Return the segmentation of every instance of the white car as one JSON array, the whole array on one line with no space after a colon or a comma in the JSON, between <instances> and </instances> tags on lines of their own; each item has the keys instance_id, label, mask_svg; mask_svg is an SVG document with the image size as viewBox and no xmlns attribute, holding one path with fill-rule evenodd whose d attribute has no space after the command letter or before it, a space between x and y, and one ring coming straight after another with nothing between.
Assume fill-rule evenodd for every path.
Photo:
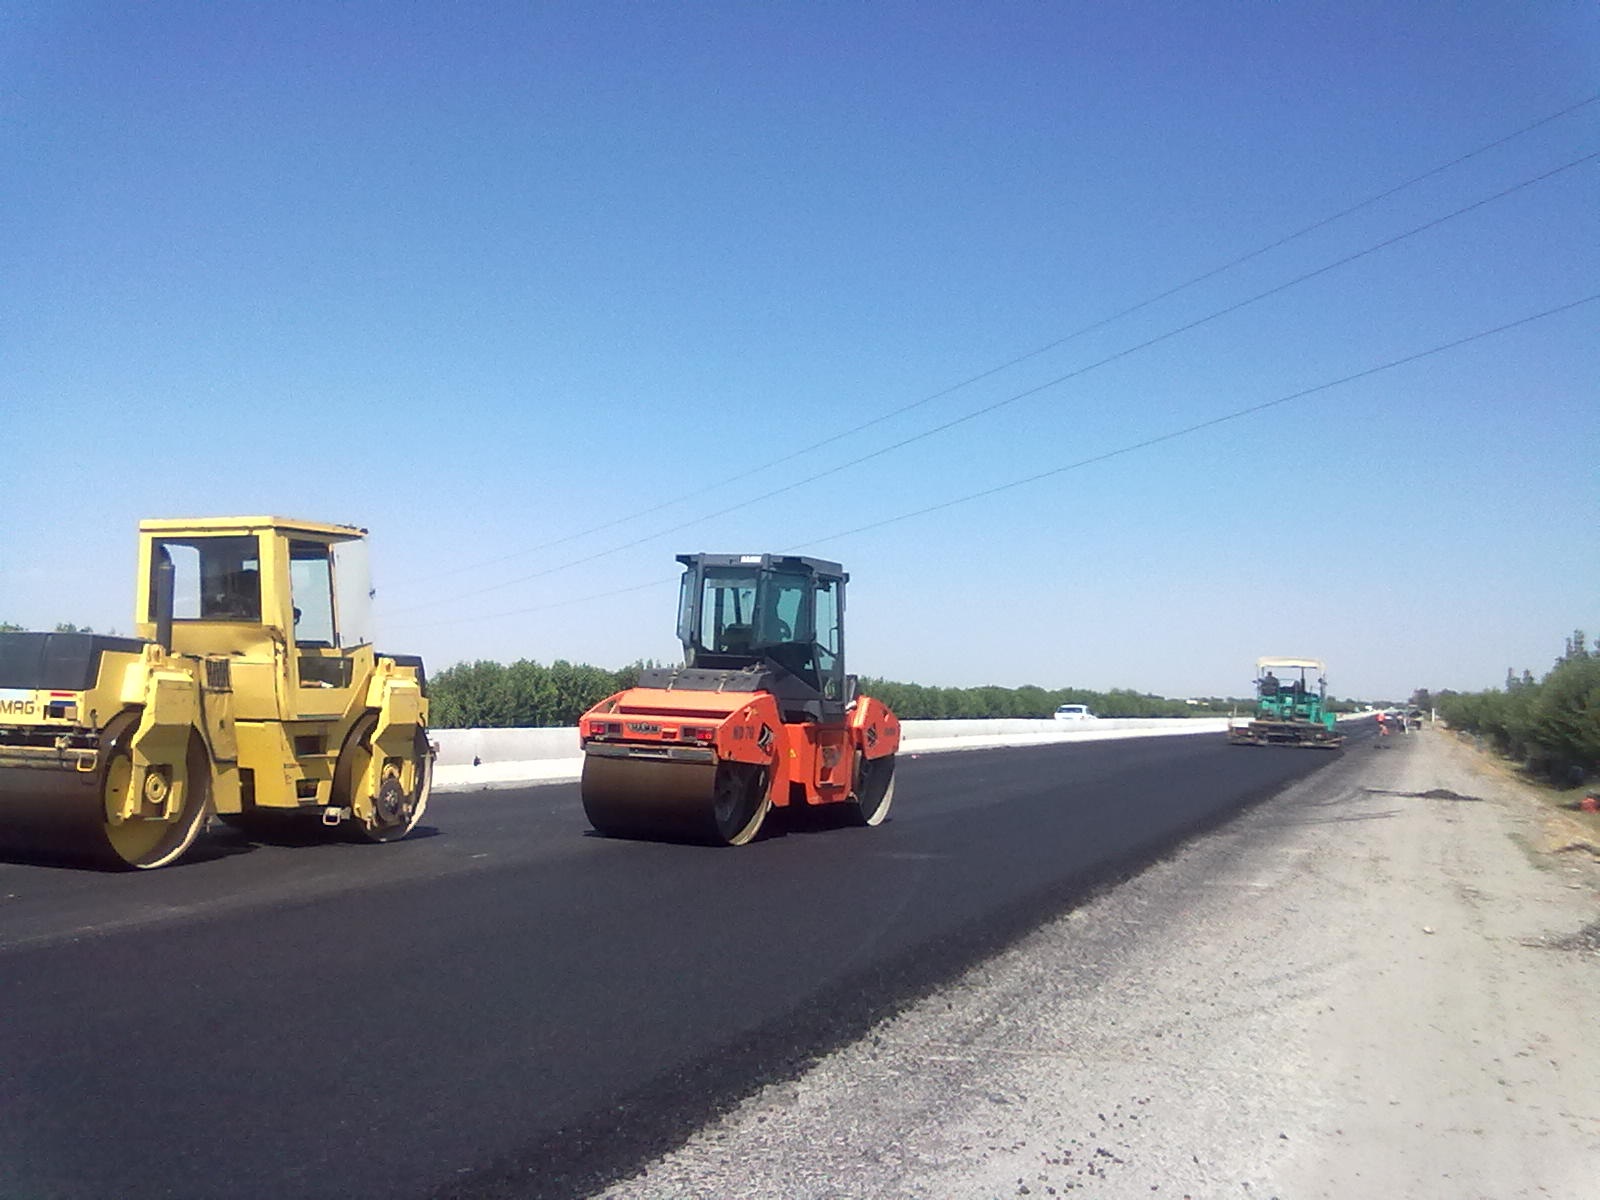
<instances>
[{"instance_id":1,"label":"white car","mask_svg":"<svg viewBox=\"0 0 1600 1200\"><path fill-rule=\"evenodd\" d=\"M1078 722L1098 720L1099 718L1084 705L1080 704L1063 704L1056 709L1053 716L1056 721L1074 721Z\"/></svg>"}]
</instances>

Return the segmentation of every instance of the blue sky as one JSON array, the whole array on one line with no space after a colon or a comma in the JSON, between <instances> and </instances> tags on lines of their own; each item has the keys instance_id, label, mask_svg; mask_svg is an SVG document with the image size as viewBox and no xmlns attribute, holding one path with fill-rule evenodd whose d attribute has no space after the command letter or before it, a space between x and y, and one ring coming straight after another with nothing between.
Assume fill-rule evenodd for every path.
<instances>
[{"instance_id":1,"label":"blue sky","mask_svg":"<svg viewBox=\"0 0 1600 1200\"><path fill-rule=\"evenodd\" d=\"M135 525L140 517L274 512L371 528L382 648L423 653L434 668L473 658L672 659L675 552L802 549L850 568L849 669L924 683L1132 687L1173 694L1243 693L1262 653L1325 657L1336 693L1371 697L1498 684L1508 664L1543 671L1575 625L1599 634L1600 303L1589 304L1251 416L939 511L850 532L1331 381L1600 293L1597 169L1600 112L1593 102L1227 271L963 388L947 390L1600 93L1600 10L1589 4L178 4L11 4L0 20L0 438L9 485L0 514L0 620L129 629ZM1173 331L1509 189L1511 193L1180 333ZM1075 377L851 467L836 467L1074 373ZM819 448L816 443L926 398L929 402Z\"/></svg>"}]
</instances>

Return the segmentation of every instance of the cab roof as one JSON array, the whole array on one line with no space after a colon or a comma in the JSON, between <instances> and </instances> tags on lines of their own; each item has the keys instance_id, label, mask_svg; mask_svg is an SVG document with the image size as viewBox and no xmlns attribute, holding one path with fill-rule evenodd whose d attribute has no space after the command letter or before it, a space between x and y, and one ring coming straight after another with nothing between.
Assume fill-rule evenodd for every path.
<instances>
[{"instance_id":1,"label":"cab roof","mask_svg":"<svg viewBox=\"0 0 1600 1200\"><path fill-rule=\"evenodd\" d=\"M214 517L145 519L139 522L139 532L201 534L250 532L270 529L276 532L307 534L339 540L351 540L365 537L368 531L363 527L316 522L276 516L232 516Z\"/></svg>"},{"instance_id":2,"label":"cab roof","mask_svg":"<svg viewBox=\"0 0 1600 1200\"><path fill-rule=\"evenodd\" d=\"M1257 660L1257 672L1270 668L1307 669L1315 670L1320 673L1325 672L1325 662L1307 658L1263 657Z\"/></svg>"},{"instance_id":3,"label":"cab roof","mask_svg":"<svg viewBox=\"0 0 1600 1200\"><path fill-rule=\"evenodd\" d=\"M676 555L676 561L692 568L698 565L717 567L731 567L750 566L762 568L789 569L800 568L822 576L849 579L840 563L806 556L775 554L728 554L697 553Z\"/></svg>"}]
</instances>

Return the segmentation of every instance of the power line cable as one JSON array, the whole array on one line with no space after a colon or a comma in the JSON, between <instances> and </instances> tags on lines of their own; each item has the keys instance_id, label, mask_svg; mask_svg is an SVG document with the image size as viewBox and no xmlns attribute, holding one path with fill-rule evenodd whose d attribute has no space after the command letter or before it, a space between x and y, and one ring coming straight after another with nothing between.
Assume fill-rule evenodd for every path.
<instances>
[{"instance_id":1,"label":"power line cable","mask_svg":"<svg viewBox=\"0 0 1600 1200\"><path fill-rule=\"evenodd\" d=\"M400 609L399 614L471 598L544 577L615 554L782 495L859 466L1019 402L1214 321L1432 229L1599 158L1600 152L1592 152L1290 279L1080 367L855 458L752 497L745 497L733 504L618 545L498 583Z\"/></svg>"},{"instance_id":2,"label":"power line cable","mask_svg":"<svg viewBox=\"0 0 1600 1200\"><path fill-rule=\"evenodd\" d=\"M1431 357L1540 321L1600 300L1600 292L1372 366L1320 384L1242 408L1054 468L846 530L783 548L784 553L805 549L960 505L1103 462L1262 412ZM396 628L429 628L459 623L463 620L495 620L600 600L678 582L674 577L498 613L420 623L399 623Z\"/></svg>"},{"instance_id":3,"label":"power line cable","mask_svg":"<svg viewBox=\"0 0 1600 1200\"><path fill-rule=\"evenodd\" d=\"M1040 356L1295 241L1599 101L1600 93L1596 93L1318 220L1276 240L1172 286L1152 296L962 380L799 449L659 503L531 547L451 569L447 574L465 574L588 537L632 522L748 478L754 477L913 411Z\"/></svg>"},{"instance_id":4,"label":"power line cable","mask_svg":"<svg viewBox=\"0 0 1600 1200\"><path fill-rule=\"evenodd\" d=\"M430 621L385 623L386 631L397 629L424 629L459 624L464 620L486 621L515 616L521 616L601 600L670 584L676 586L680 580L679 576L657 578L647 582L604 591L581 597L571 597L500 613L476 615L469 618L446 618Z\"/></svg>"},{"instance_id":5,"label":"power line cable","mask_svg":"<svg viewBox=\"0 0 1600 1200\"><path fill-rule=\"evenodd\" d=\"M850 536L990 496L1128 454L1249 416L1433 356L1573 309L1600 299L1600 292L1577 300L1424 350L1382 363L1321 384L1250 406L1061 466L878 521L784 548L779 552L788 553L826 541Z\"/></svg>"}]
</instances>

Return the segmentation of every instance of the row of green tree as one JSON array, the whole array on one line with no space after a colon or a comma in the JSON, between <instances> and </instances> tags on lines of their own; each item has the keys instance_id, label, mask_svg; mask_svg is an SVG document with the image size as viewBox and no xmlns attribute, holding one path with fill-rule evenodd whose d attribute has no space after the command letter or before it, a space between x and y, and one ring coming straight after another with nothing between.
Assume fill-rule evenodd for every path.
<instances>
[{"instance_id":1,"label":"row of green tree","mask_svg":"<svg viewBox=\"0 0 1600 1200\"><path fill-rule=\"evenodd\" d=\"M546 665L525 659L509 664L483 660L454 665L429 677L430 725L435 728L556 727L575 726L582 713L611 694L635 685L646 663L636 663L617 671L559 660Z\"/></svg>"},{"instance_id":2,"label":"row of green tree","mask_svg":"<svg viewBox=\"0 0 1600 1200\"><path fill-rule=\"evenodd\" d=\"M863 677L860 690L885 702L901 719L1049 718L1061 704L1083 704L1099 717L1181 717L1226 714L1245 702L1221 698L1209 698L1192 703L1185 699L1173 699L1126 689L1113 689L1103 692L1077 688L1047 689L1033 685L1017 687L986 686L965 688L920 685Z\"/></svg>"},{"instance_id":3,"label":"row of green tree","mask_svg":"<svg viewBox=\"0 0 1600 1200\"><path fill-rule=\"evenodd\" d=\"M430 722L435 728L561 727L574 725L584 711L607 696L635 685L642 669L656 664L640 662L615 670L557 660L547 666L527 659L508 664L484 660L457 664L430 677ZM1074 688L1048 689L1037 686L939 687L864 677L860 690L882 700L903 719L1045 718L1063 704L1083 704L1100 717L1183 717L1220 715L1249 711L1252 701L1230 698L1172 699L1128 689L1102 691ZM60 623L56 632L90 632L89 628ZM1330 701L1330 710L1345 711L1356 707L1352 702ZM21 627L0 623L0 631Z\"/></svg>"},{"instance_id":4,"label":"row of green tree","mask_svg":"<svg viewBox=\"0 0 1600 1200\"><path fill-rule=\"evenodd\" d=\"M639 662L616 671L558 660L548 665L524 659L507 665L491 661L461 663L434 674L429 680L430 724L437 728L572 726L585 710L612 693L634 686L642 669L656 664ZM862 679L861 690L882 700L903 719L948 718L1048 718L1060 704L1084 704L1101 717L1179 717L1226 714L1245 702L1216 697L1193 703L1125 689L1105 691L990 686L967 688L922 686L879 679Z\"/></svg>"},{"instance_id":5,"label":"row of green tree","mask_svg":"<svg viewBox=\"0 0 1600 1200\"><path fill-rule=\"evenodd\" d=\"M1474 693L1439 692L1428 697L1450 726L1484 737L1494 749L1557 783L1575 784L1600 771L1600 637L1591 648L1583 630L1576 630L1566 641L1565 651L1543 677L1536 680L1531 671L1508 671L1505 687Z\"/></svg>"}]
</instances>

